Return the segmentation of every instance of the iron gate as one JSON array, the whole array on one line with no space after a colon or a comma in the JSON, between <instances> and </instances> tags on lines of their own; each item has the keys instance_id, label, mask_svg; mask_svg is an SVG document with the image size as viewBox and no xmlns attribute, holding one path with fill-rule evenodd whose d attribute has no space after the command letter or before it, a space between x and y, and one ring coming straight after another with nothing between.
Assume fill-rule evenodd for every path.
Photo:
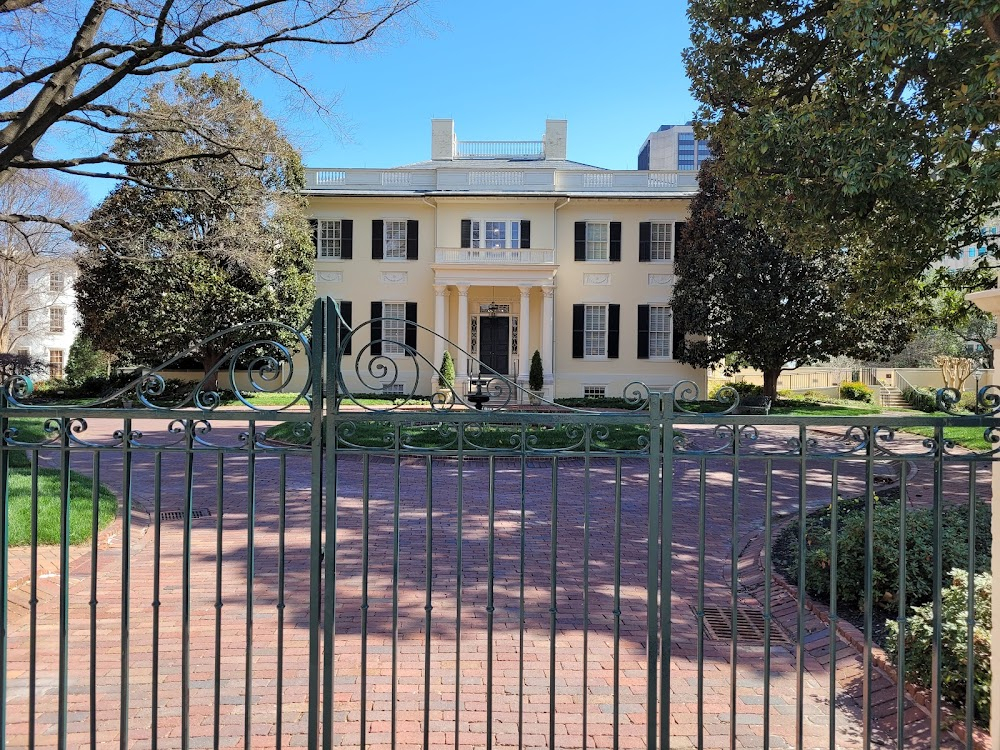
<instances>
[{"instance_id":1,"label":"iron gate","mask_svg":"<svg viewBox=\"0 0 1000 750\"><path fill-rule=\"evenodd\" d=\"M981 589L951 568L987 569L989 482L997 433L997 388L982 389L979 416L748 416L727 391L713 407L688 383L659 394L633 383L618 411L527 405L517 384L498 376L486 386L487 410L468 409L467 394L448 389L411 409L434 366L417 351L343 325L332 302L320 301L307 335L275 324L241 326L214 337L234 344L209 378L173 394L163 376L175 359L92 405L36 404L25 377L7 382L0 405L3 583L0 747L154 747L501 747L838 746L971 744L979 735L976 649L984 624L976 615ZM296 402L273 407L243 395L227 406L211 383L217 374L263 394L293 383L296 348L309 366ZM915 629L923 602L931 609L929 669L911 638L880 649L883 620ZM941 589L954 575L965 588L961 627L950 628ZM989 447L970 452L954 444L955 430L984 434ZM407 392L382 403L358 395L402 383ZM895 568L875 541L893 532ZM816 589L842 590L845 579L853 589L825 604ZM401 355L371 354L372 343L394 343ZM837 542L846 527L859 529L860 540ZM957 406L957 393L942 392L942 408ZM965 631L965 647L955 647L953 630ZM930 571L930 586L907 566Z\"/></svg>"}]
</instances>

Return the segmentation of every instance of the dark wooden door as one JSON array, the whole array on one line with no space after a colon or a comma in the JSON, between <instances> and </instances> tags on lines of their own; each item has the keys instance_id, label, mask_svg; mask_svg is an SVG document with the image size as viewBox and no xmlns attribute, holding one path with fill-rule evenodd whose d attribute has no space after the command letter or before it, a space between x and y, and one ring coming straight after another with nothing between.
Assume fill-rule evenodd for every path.
<instances>
[{"instance_id":1,"label":"dark wooden door","mask_svg":"<svg viewBox=\"0 0 1000 750\"><path fill-rule=\"evenodd\" d=\"M480 337L480 357L483 364L484 374L487 368L498 374L508 375L509 365L510 324L510 317L488 317L484 316L479 319Z\"/></svg>"}]
</instances>

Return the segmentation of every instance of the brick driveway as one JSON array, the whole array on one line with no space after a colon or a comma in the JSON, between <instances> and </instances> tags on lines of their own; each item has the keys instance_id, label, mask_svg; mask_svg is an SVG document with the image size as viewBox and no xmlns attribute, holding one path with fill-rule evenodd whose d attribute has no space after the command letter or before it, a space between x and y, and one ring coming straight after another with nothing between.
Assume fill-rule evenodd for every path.
<instances>
[{"instance_id":1,"label":"brick driveway","mask_svg":"<svg viewBox=\"0 0 1000 750\"><path fill-rule=\"evenodd\" d=\"M616 725L622 747L646 746L647 461L624 459L621 466L620 649L615 651L615 462L593 458L588 483L581 458L557 461L555 672L550 671L553 461L495 461L492 642L488 637L489 542L487 505L490 462L472 459L463 464L462 595L457 594L457 464L435 459L430 477L424 458L403 458L399 478L398 584L394 606L394 464L387 456L370 460L366 522L360 457L340 458L335 642L334 743L349 746L389 747L394 722L399 747L422 745L426 704L430 746L455 744L483 748L490 709L495 746L548 747L551 720L558 747L612 747ZM190 747L213 747L217 724L221 747L242 747L245 725L257 746L304 747L307 733L309 506L309 455L287 457L284 535L280 533L278 457L257 457L253 576L248 589L247 459L227 453L220 471L217 451L205 450L193 463L194 508L212 513L192 523L190 588ZM73 548L70 572L69 747L89 747L90 690L95 689L97 744L116 747L120 735L122 555L121 523L103 534L97 564L96 644L92 686L90 658L91 568L88 547ZM733 538L731 464L723 458L706 462L705 604L729 608L732 549L740 556L740 606L760 609L763 592L757 561L764 513L763 462L744 461L740 469L739 517ZM673 747L692 747L698 742L696 631L699 463L679 460L675 465L670 729ZM132 527L128 677L130 747L150 747L153 730L154 503L153 458L137 453ZM802 705L804 746L827 748L833 709L839 747L861 745L861 661L844 641L838 642L837 695L830 699L829 630L812 615L807 618ZM183 537L179 521L161 524L156 737L160 748L180 747ZM35 739L38 746L55 745L57 721L59 559L44 551L39 568ZM12 748L28 746L30 617L27 550L11 550L10 631L7 741ZM730 746L731 661L729 641L704 640L704 747ZM736 670L736 745L763 746L763 649L748 645L739 649ZM797 681L795 648L775 645L770 654L770 746L795 746ZM877 673L873 688L878 743L895 744L895 687ZM798 464L774 461L774 513L789 514L797 508ZM161 512L183 509L184 457L164 453ZM771 599L779 630L795 636L796 602L776 586ZM810 504L829 502L828 467L811 461L808 478ZM920 707L906 705L909 746L927 746L928 721ZM967 469L950 465L945 490L957 501L967 498ZM840 473L842 495L860 494L863 473L843 462ZM102 481L121 492L120 455L102 459ZM910 486L911 498L930 497L930 469L919 465ZM209 438L233 447L242 428L219 422ZM108 439L121 422L93 421L88 439ZM427 552L427 482L433 484L430 557ZM763 448L788 435L777 427L758 441ZM368 576L364 577L362 524L368 522ZM217 477L224 476L222 519L216 514ZM89 472L92 454L80 452L73 466ZM165 423L136 424L153 440ZM989 473L978 474L980 496L989 497ZM429 639L425 625L427 580L432 603ZM279 604L279 560L284 566L284 608ZM526 487L522 567L521 483ZM247 699L246 667L249 652L252 675ZM520 628L522 570L524 629ZM424 658L432 665L425 684ZM456 671L462 681L456 704ZM456 637L461 602L461 638Z\"/></svg>"}]
</instances>

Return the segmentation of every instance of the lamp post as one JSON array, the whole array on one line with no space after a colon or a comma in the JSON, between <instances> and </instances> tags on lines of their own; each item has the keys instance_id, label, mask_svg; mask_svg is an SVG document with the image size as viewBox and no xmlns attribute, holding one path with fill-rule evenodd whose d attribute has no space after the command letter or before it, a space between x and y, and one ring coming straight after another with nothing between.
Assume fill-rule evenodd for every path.
<instances>
[{"instance_id":1,"label":"lamp post","mask_svg":"<svg viewBox=\"0 0 1000 750\"><path fill-rule=\"evenodd\" d=\"M974 412L979 414L979 399L980 379L984 376L985 372L982 367L977 367L973 373L976 385L975 390Z\"/></svg>"}]
</instances>

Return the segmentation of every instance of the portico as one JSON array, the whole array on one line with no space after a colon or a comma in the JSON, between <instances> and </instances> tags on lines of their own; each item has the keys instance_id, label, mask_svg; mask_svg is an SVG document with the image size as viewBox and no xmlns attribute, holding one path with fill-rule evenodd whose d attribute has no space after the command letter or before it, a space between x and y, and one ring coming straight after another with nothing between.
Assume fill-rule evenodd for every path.
<instances>
[{"instance_id":1,"label":"portico","mask_svg":"<svg viewBox=\"0 0 1000 750\"><path fill-rule=\"evenodd\" d=\"M510 378L526 389L532 353L538 349L542 360L545 390L552 390L554 360L553 343L554 289L555 265L540 267L503 268L491 267L457 269L449 266L434 266L435 315L434 320L435 342L434 361L439 364L448 341L455 343L452 353L455 362L457 388L465 388L471 378L492 372Z\"/></svg>"}]
</instances>

